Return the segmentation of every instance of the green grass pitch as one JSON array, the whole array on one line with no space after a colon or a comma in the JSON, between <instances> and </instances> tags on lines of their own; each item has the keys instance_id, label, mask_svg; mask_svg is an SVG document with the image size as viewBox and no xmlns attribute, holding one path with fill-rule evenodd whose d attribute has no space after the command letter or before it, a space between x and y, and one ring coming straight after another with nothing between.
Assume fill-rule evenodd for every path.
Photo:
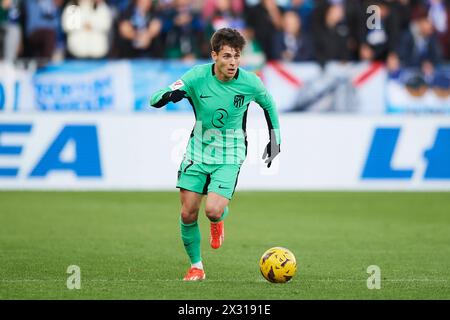
<instances>
[{"instance_id":1,"label":"green grass pitch","mask_svg":"<svg viewBox=\"0 0 450 320\"><path fill-rule=\"evenodd\" d=\"M179 234L179 200L177 192L0 192L0 299L256 299L260 300L341 299L450 299L450 193L356 192L246 192L238 191L230 205L230 213L225 222L226 237L223 247L218 250L211 249L208 242L209 224L202 210L199 221L202 234L202 252L207 278L204 282L186 283L181 280L189 266ZM274 246L285 246L297 256L298 274L287 284L272 284L264 280L259 272L258 261L265 250ZM69 290L66 286L68 265L78 265L81 269L81 290ZM372 264L381 268L381 289L368 290L367 285L367 268Z\"/></svg>"}]
</instances>

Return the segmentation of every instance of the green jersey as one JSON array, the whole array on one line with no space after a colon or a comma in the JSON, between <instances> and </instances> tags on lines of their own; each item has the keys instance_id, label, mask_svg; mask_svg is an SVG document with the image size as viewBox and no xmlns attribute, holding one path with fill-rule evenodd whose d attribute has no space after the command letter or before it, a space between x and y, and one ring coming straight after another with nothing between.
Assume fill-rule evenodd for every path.
<instances>
[{"instance_id":1,"label":"green jersey","mask_svg":"<svg viewBox=\"0 0 450 320\"><path fill-rule=\"evenodd\" d=\"M275 137L277 145L281 143L279 128L279 122L274 101L272 97L267 91L258 76L252 72L239 68L234 78L225 82L218 79L214 73L214 63L195 66L174 83L152 95L151 100L151 105L157 104L168 91L183 90L193 109L196 121L188 144L185 157L197 163L217 164L226 163L236 163L240 164L244 161L247 152L246 127L247 111L251 101L258 103L263 109L269 129Z\"/></svg>"}]
</instances>

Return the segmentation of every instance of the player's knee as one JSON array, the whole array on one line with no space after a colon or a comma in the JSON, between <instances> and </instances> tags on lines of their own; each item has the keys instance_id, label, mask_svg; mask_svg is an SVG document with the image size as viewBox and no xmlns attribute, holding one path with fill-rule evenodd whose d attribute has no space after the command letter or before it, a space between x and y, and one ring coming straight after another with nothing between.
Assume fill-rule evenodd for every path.
<instances>
[{"instance_id":1,"label":"player's knee","mask_svg":"<svg viewBox=\"0 0 450 320\"><path fill-rule=\"evenodd\" d=\"M207 217L211 220L216 220L220 219L222 215L224 210L221 206L212 204L207 204L205 208L205 212Z\"/></svg>"},{"instance_id":2,"label":"player's knee","mask_svg":"<svg viewBox=\"0 0 450 320\"><path fill-rule=\"evenodd\" d=\"M181 212L181 219L183 223L187 224L195 222L197 219L199 208L186 206L183 206Z\"/></svg>"}]
</instances>

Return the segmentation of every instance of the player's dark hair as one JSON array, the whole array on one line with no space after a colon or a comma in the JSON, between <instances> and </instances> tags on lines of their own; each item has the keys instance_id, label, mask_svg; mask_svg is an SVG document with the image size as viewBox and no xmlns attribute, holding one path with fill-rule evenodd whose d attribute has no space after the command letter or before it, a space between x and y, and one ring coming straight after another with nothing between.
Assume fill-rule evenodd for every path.
<instances>
[{"instance_id":1,"label":"player's dark hair","mask_svg":"<svg viewBox=\"0 0 450 320\"><path fill-rule=\"evenodd\" d=\"M236 29L228 28L223 28L216 31L211 38L211 49L217 53L221 50L223 46L227 45L232 48L236 50L242 51L244 47L246 42L244 38Z\"/></svg>"}]
</instances>

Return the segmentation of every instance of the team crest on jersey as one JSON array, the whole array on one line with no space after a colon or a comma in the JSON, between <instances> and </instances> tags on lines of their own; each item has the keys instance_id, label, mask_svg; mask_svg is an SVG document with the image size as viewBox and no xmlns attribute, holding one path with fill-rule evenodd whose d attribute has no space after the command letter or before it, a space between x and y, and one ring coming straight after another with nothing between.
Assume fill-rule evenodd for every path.
<instances>
[{"instance_id":1,"label":"team crest on jersey","mask_svg":"<svg viewBox=\"0 0 450 320\"><path fill-rule=\"evenodd\" d=\"M234 106L237 108L239 108L243 106L245 97L243 96L245 95L235 95L234 98Z\"/></svg>"},{"instance_id":2,"label":"team crest on jersey","mask_svg":"<svg viewBox=\"0 0 450 320\"><path fill-rule=\"evenodd\" d=\"M173 91L179 89L184 86L184 82L180 79L178 80L169 86L169 88Z\"/></svg>"}]
</instances>

